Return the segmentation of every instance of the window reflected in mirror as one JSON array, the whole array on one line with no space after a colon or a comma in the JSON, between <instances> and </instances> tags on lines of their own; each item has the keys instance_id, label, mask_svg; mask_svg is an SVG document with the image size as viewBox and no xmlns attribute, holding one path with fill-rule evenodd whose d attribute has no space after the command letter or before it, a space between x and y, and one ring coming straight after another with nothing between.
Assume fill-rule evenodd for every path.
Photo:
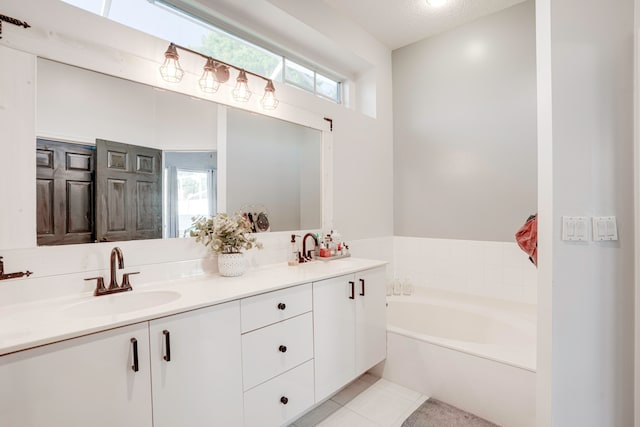
<instances>
[{"instance_id":1,"label":"window reflected in mirror","mask_svg":"<svg viewBox=\"0 0 640 427\"><path fill-rule=\"evenodd\" d=\"M165 237L188 237L188 231L192 223L192 217L215 215L217 211L216 206L216 152L195 153L191 152L165 152L165 187L167 191L165 195Z\"/></svg>"}]
</instances>

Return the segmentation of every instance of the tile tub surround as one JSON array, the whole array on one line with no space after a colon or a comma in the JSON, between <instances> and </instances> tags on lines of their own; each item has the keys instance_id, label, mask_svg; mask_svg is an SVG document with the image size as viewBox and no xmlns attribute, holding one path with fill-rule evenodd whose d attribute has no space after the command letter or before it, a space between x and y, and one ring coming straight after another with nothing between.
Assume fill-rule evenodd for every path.
<instances>
[{"instance_id":1,"label":"tile tub surround","mask_svg":"<svg viewBox=\"0 0 640 427\"><path fill-rule=\"evenodd\" d=\"M394 241L394 276L401 279L406 278L410 279L414 286L420 286L532 304L537 303L537 270L520 249L515 242L500 242L421 238L395 236Z\"/></svg>"},{"instance_id":2,"label":"tile tub surround","mask_svg":"<svg viewBox=\"0 0 640 427\"><path fill-rule=\"evenodd\" d=\"M153 291L176 291L181 295L178 299L150 308L113 315L76 317L65 314L64 310L74 304L110 296L94 297L92 293L94 284L85 283L81 278L89 276L80 272L70 276L43 278L27 284L16 282L0 287L0 298L6 302L11 293L18 294L28 286L41 289L58 285L60 296L37 299L38 293L32 290L25 295L17 295L23 298L19 303L0 305L0 324L6 325L0 332L0 355L104 330L238 299L249 296L384 265L384 261L350 258L328 262L316 262L298 266L294 268L282 263L251 269L241 277L223 278L215 274L206 274L193 277L138 285L134 283L134 293ZM140 282L144 283L144 275L140 274Z\"/></svg>"}]
</instances>

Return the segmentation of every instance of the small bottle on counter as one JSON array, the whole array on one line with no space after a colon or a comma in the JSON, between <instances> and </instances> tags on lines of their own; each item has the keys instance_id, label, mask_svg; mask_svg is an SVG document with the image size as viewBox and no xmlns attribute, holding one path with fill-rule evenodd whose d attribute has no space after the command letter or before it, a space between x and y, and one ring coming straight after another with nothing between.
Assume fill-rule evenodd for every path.
<instances>
[{"instance_id":1,"label":"small bottle on counter","mask_svg":"<svg viewBox=\"0 0 640 427\"><path fill-rule=\"evenodd\" d=\"M388 296L392 296L395 282L395 280L391 281L388 281L386 285L386 295Z\"/></svg>"},{"instance_id":2,"label":"small bottle on counter","mask_svg":"<svg viewBox=\"0 0 640 427\"><path fill-rule=\"evenodd\" d=\"M299 252L297 248L296 239L296 235L292 234L291 237L291 246L289 255L288 260L288 265L291 266L297 266L299 263Z\"/></svg>"},{"instance_id":3,"label":"small bottle on counter","mask_svg":"<svg viewBox=\"0 0 640 427\"><path fill-rule=\"evenodd\" d=\"M402 281L402 294L408 296L412 294L414 288L412 283L410 279L406 278Z\"/></svg>"},{"instance_id":4,"label":"small bottle on counter","mask_svg":"<svg viewBox=\"0 0 640 427\"><path fill-rule=\"evenodd\" d=\"M393 290L392 288L393 295L401 295L402 293L402 284L400 280L398 279L394 279L393 284Z\"/></svg>"}]
</instances>

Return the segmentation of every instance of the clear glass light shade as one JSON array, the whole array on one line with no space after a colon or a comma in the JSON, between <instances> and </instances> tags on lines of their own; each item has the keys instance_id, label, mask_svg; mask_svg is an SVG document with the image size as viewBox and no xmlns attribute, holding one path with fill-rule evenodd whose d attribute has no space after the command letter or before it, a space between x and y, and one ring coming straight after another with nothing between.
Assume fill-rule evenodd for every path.
<instances>
[{"instance_id":1,"label":"clear glass light shade","mask_svg":"<svg viewBox=\"0 0 640 427\"><path fill-rule=\"evenodd\" d=\"M238 102L247 102L253 94L249 89L248 85L248 81L245 70L241 70L238 76L236 85L232 92L233 98Z\"/></svg>"},{"instance_id":2,"label":"clear glass light shade","mask_svg":"<svg viewBox=\"0 0 640 427\"><path fill-rule=\"evenodd\" d=\"M215 71L215 64L213 59L209 58L204 68L203 74L199 81L199 85L202 91L208 93L215 93L219 89L220 85L216 78Z\"/></svg>"},{"instance_id":3,"label":"clear glass light shade","mask_svg":"<svg viewBox=\"0 0 640 427\"><path fill-rule=\"evenodd\" d=\"M275 89L271 80L269 80L265 88L265 92L263 97L261 100L261 104L264 109L269 110L273 110L277 108L279 101L275 96Z\"/></svg>"},{"instance_id":4,"label":"clear glass light shade","mask_svg":"<svg viewBox=\"0 0 640 427\"><path fill-rule=\"evenodd\" d=\"M181 81L184 75L184 71L180 65L179 60L179 56L175 47L172 43L165 53L165 60L163 64L160 68L160 73L162 77L165 81L173 83L177 83Z\"/></svg>"}]
</instances>

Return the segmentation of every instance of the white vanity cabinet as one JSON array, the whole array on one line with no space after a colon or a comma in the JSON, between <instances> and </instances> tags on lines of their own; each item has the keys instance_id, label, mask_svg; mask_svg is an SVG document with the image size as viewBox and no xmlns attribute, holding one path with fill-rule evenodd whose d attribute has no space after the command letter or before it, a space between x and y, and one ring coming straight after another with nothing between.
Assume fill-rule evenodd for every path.
<instances>
[{"instance_id":1,"label":"white vanity cabinet","mask_svg":"<svg viewBox=\"0 0 640 427\"><path fill-rule=\"evenodd\" d=\"M386 299L384 267L319 281L313 283L314 339L315 363L315 394L316 402L321 401L382 360L386 357Z\"/></svg>"},{"instance_id":2,"label":"white vanity cabinet","mask_svg":"<svg viewBox=\"0 0 640 427\"><path fill-rule=\"evenodd\" d=\"M240 332L240 301L226 303L150 321L149 325L154 427L199 426L242 426L243 400Z\"/></svg>"},{"instance_id":3,"label":"white vanity cabinet","mask_svg":"<svg viewBox=\"0 0 640 427\"><path fill-rule=\"evenodd\" d=\"M145 322L56 343L0 357L0 425L15 427L102 427L125 426L152 427L151 398L151 384L149 363L148 326ZM133 350L137 350L137 362L135 355Z\"/></svg>"},{"instance_id":4,"label":"white vanity cabinet","mask_svg":"<svg viewBox=\"0 0 640 427\"><path fill-rule=\"evenodd\" d=\"M243 333L242 338L242 350L244 394L244 427L275 427L286 424L314 404L313 339L312 290L311 284L305 284L243 299L241 303Z\"/></svg>"},{"instance_id":5,"label":"white vanity cabinet","mask_svg":"<svg viewBox=\"0 0 640 427\"><path fill-rule=\"evenodd\" d=\"M0 357L0 427L111 427L115 426L166 427L186 426L275 427L287 424L382 360L386 354L385 267L358 270L354 273L219 302L199 309L186 304L180 313L145 317L142 322L19 351ZM103 330L114 325L105 320ZM328 273L317 278L330 277Z\"/></svg>"},{"instance_id":6,"label":"white vanity cabinet","mask_svg":"<svg viewBox=\"0 0 640 427\"><path fill-rule=\"evenodd\" d=\"M357 376L365 372L386 358L386 275L384 266L360 272L355 275L356 281L356 339L355 354L356 358L355 367Z\"/></svg>"}]
</instances>

